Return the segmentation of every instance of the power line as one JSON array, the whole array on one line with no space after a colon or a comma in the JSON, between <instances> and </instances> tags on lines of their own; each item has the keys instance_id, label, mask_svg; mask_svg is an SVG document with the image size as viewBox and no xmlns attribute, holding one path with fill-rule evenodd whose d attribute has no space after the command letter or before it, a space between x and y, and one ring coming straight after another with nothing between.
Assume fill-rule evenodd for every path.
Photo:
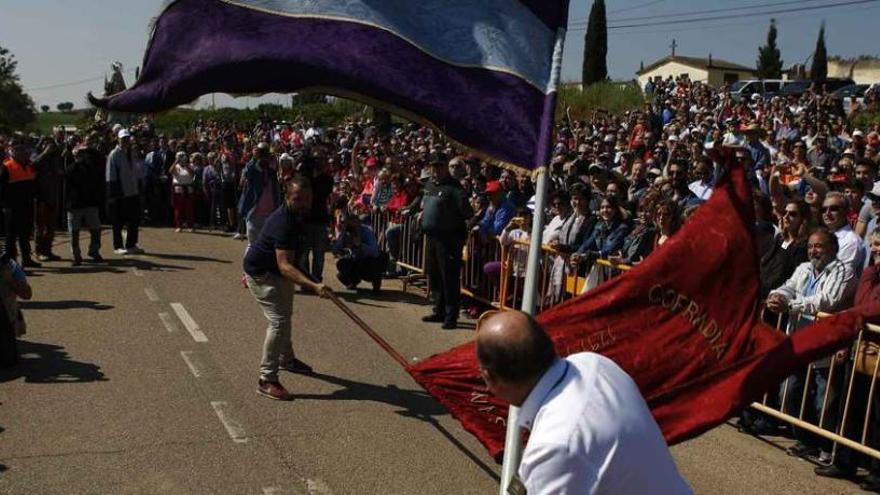
<instances>
[{"instance_id":1,"label":"power line","mask_svg":"<svg viewBox=\"0 0 880 495\"><path fill-rule=\"evenodd\" d=\"M92 78L69 82L39 87L29 88L25 89L26 92L31 92L47 90L75 86L87 83L104 79L107 76L98 76ZM129 69L122 72L126 73L130 73L135 71L137 69Z\"/></svg>"},{"instance_id":2,"label":"power line","mask_svg":"<svg viewBox=\"0 0 880 495\"><path fill-rule=\"evenodd\" d=\"M676 33L687 31L700 31L708 28L705 26L693 26L691 27L683 27L660 29L624 31L615 31L608 34L611 36L625 36ZM737 22L730 22L722 24L712 24L708 29L719 29L735 27L752 26L756 23L753 21L741 21ZM784 30L784 21L792 22L793 21L799 21L807 19L809 15L803 14L800 15L796 14L787 16L781 21L776 23L777 27L782 27ZM837 16L844 14L848 14L848 12L831 12L827 17ZM870 7L866 7L864 11L872 10L880 8L880 4Z\"/></svg>"},{"instance_id":3,"label":"power line","mask_svg":"<svg viewBox=\"0 0 880 495\"><path fill-rule=\"evenodd\" d=\"M664 21L608 26L608 29L617 29L666 25L683 24L691 24L705 21L726 20L736 18L758 17L779 14L785 14L789 13L811 11L836 7L840 7L871 3L876 2L880 0L851 0L849 1L832 4L807 7L789 8L758 12L752 12L744 13L732 16L718 16L695 18L681 19ZM571 31L583 31L587 27L577 27L568 30Z\"/></svg>"},{"instance_id":4,"label":"power line","mask_svg":"<svg viewBox=\"0 0 880 495\"><path fill-rule=\"evenodd\" d=\"M654 30L644 30L616 31L610 34L614 36L621 36L644 35L657 34L676 33L686 31L693 31L709 29L717 29L733 27L751 26L754 25L754 21L740 21L736 22L720 24L713 24L709 26L680 27ZM789 22L807 20L808 16L804 14L798 15L794 15L786 16L781 22L777 22L777 26L785 28L785 20ZM827 17L838 16L844 14L850 14L850 12L843 11L841 12L829 13ZM860 13L863 12L880 8L879 5L864 8Z\"/></svg>"},{"instance_id":5,"label":"power line","mask_svg":"<svg viewBox=\"0 0 880 495\"><path fill-rule=\"evenodd\" d=\"M619 9L608 11L609 14L624 12L629 11L656 4L657 4L662 2L666 0L654 0L632 6Z\"/></svg>"},{"instance_id":6,"label":"power line","mask_svg":"<svg viewBox=\"0 0 880 495\"><path fill-rule=\"evenodd\" d=\"M826 0L787 0L785 1L766 3L757 5L733 7L696 11L672 13L640 16L615 19L609 19L609 22L628 22L640 20L660 19L667 18L681 17L739 11L761 9L796 4L802 4ZM578 24L586 24L586 21L577 21Z\"/></svg>"},{"instance_id":7,"label":"power line","mask_svg":"<svg viewBox=\"0 0 880 495\"><path fill-rule=\"evenodd\" d=\"M734 17L761 17L769 15L818 10L832 8L872 3L880 0L853 0L845 2L807 7L798 7L759 12L738 14ZM686 24L704 21L729 19L731 16L713 16L715 17L693 18L643 23L609 26L608 29L615 29L676 24Z\"/></svg>"}]
</instances>

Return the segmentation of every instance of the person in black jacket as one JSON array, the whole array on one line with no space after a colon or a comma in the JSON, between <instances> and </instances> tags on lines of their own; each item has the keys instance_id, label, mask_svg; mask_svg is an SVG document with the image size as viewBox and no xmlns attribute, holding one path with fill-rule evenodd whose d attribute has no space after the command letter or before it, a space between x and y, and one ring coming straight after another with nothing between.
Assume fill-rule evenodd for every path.
<instances>
[{"instance_id":1,"label":"person in black jacket","mask_svg":"<svg viewBox=\"0 0 880 495\"><path fill-rule=\"evenodd\" d=\"M51 138L45 138L38 147L41 151L32 162L37 173L36 182L36 200L35 217L36 221L35 242L35 252L39 261L59 261L61 258L52 252L54 237L54 228L57 221L58 209L60 200L64 162L61 150L55 141Z\"/></svg>"},{"instance_id":2,"label":"person in black jacket","mask_svg":"<svg viewBox=\"0 0 880 495\"><path fill-rule=\"evenodd\" d=\"M431 158L431 167L432 177L427 183L424 190L421 220L421 227L427 240L426 265L431 290L434 301L433 313L424 317L423 322L443 322L442 329L456 329L458 319L460 299L460 279L463 249L466 236L466 222L474 214L460 182L450 176L447 157L437 154Z\"/></svg>"},{"instance_id":3,"label":"person in black jacket","mask_svg":"<svg viewBox=\"0 0 880 495\"><path fill-rule=\"evenodd\" d=\"M758 221L754 228L756 246L760 260L760 300L764 301L772 290L783 285L793 273L797 266L788 253L781 245L781 241L777 238L774 226L770 222Z\"/></svg>"},{"instance_id":4,"label":"person in black jacket","mask_svg":"<svg viewBox=\"0 0 880 495\"><path fill-rule=\"evenodd\" d=\"M74 149L74 160L68 164L65 170L66 186L66 204L68 225L73 259L72 266L78 266L82 264L82 258L79 239L80 229L84 226L90 230L90 242L88 250L88 255L94 263L99 263L104 261L100 254L101 240L101 227L99 215L99 208L104 198L104 171L101 155L93 148L87 146Z\"/></svg>"}]
</instances>

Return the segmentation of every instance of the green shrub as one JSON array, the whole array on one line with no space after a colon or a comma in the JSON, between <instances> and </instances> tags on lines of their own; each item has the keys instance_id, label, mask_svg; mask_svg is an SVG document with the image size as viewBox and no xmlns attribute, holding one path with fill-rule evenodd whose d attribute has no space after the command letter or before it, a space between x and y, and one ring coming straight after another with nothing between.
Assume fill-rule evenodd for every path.
<instances>
[{"instance_id":1,"label":"green shrub","mask_svg":"<svg viewBox=\"0 0 880 495\"><path fill-rule=\"evenodd\" d=\"M860 128L864 129L872 126L876 124L880 123L880 112L876 112L872 113L862 113L858 115L853 119L853 123L854 127Z\"/></svg>"},{"instance_id":2,"label":"green shrub","mask_svg":"<svg viewBox=\"0 0 880 495\"><path fill-rule=\"evenodd\" d=\"M586 87L582 90L576 86L563 84L558 94L556 118L558 122L564 117L566 108L571 107L571 117L576 120L589 119L595 110L605 110L611 113L618 114L631 110L642 108L646 100L640 88L636 84L628 82L623 83L617 82L601 82Z\"/></svg>"},{"instance_id":3,"label":"green shrub","mask_svg":"<svg viewBox=\"0 0 880 495\"><path fill-rule=\"evenodd\" d=\"M291 108L275 104L262 104L253 109L239 109L226 107L215 109L194 110L180 108L156 115L154 121L157 131L171 135L181 135L192 129L199 120L212 120L225 123L251 124L263 118L279 121L294 121L300 118L317 122L324 127L335 126L342 123L348 118L363 112L364 105L350 100L340 99L334 99L327 103L307 99Z\"/></svg>"}]
</instances>

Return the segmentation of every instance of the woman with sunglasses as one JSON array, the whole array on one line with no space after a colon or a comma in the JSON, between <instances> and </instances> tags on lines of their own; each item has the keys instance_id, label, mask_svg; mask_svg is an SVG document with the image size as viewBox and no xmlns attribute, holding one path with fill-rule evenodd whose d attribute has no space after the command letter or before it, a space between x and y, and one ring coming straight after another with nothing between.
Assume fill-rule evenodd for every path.
<instances>
[{"instance_id":1,"label":"woman with sunglasses","mask_svg":"<svg viewBox=\"0 0 880 495\"><path fill-rule=\"evenodd\" d=\"M810 222L810 208L804 201L793 199L787 202L783 211L779 224L782 249L786 251L791 259L798 264L807 261L807 241L809 234L813 226Z\"/></svg>"}]
</instances>

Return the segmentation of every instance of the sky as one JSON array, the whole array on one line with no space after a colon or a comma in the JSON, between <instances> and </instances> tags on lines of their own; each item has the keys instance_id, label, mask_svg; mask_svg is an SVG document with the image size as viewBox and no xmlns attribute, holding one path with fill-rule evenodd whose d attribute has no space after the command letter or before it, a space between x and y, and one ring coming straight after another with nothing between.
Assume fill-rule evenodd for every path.
<instances>
[{"instance_id":1,"label":"sky","mask_svg":"<svg viewBox=\"0 0 880 495\"><path fill-rule=\"evenodd\" d=\"M160 12L164 0L0 0L0 44L15 55L22 84L38 106L70 101L78 108L84 106L86 91L102 94L104 77L113 61L120 61L126 69L126 83L132 85L135 67L140 65L148 39L148 22ZM609 77L616 80L631 80L643 60L646 65L669 54L671 41L675 38L678 55L706 57L711 53L713 57L749 66L755 66L758 46L765 42L770 16L744 17L739 14L751 11L742 10L718 14L704 14L695 17L727 15L724 19L685 24L609 29L608 50ZM880 14L880 0L858 5L849 5L811 11L775 14L779 34L778 43L786 67L804 61L813 51L820 23L826 21L826 42L829 54L847 57L880 54L880 34L875 26ZM852 0L802 0L796 3L782 0L606 0L609 26L647 23L673 19L663 15L737 7L757 7L775 4L762 10L778 10L847 2ZM563 81L579 81L583 56L584 26L593 0L571 0L569 26L563 62ZM284 95L269 95L262 98L235 98L216 94L216 105L244 107L262 102L286 103L290 100ZM211 105L211 95L197 101L197 106Z\"/></svg>"}]
</instances>

